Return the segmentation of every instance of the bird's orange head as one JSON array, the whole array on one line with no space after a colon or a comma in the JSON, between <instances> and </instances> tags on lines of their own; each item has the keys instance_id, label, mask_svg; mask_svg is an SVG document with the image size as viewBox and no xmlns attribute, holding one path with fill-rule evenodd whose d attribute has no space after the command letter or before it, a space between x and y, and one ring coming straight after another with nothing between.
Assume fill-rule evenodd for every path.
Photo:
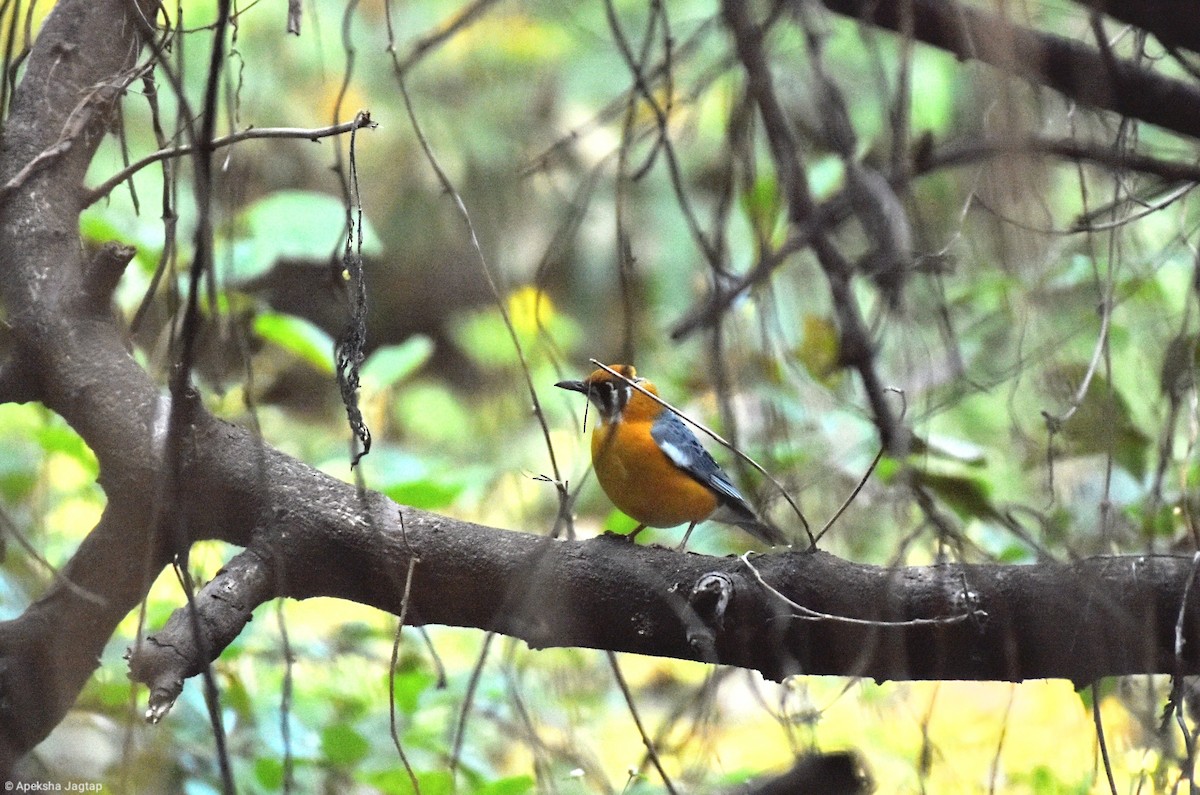
<instances>
[{"instance_id":1,"label":"bird's orange head","mask_svg":"<svg viewBox=\"0 0 1200 795\"><path fill-rule=\"evenodd\" d=\"M622 377L617 376L603 369L597 369L581 382L572 380L557 382L557 387L585 394L600 413L603 424L623 421L650 420L661 410L659 404L635 389L630 382L655 395L659 394L653 383L637 376L636 369L631 365L616 364L608 366Z\"/></svg>"}]
</instances>

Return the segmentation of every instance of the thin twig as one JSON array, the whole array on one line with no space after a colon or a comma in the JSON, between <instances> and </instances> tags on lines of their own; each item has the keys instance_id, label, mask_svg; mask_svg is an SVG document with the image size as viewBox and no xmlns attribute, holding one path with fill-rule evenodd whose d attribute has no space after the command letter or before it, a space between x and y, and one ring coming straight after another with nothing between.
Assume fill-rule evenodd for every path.
<instances>
[{"instance_id":1,"label":"thin twig","mask_svg":"<svg viewBox=\"0 0 1200 795\"><path fill-rule=\"evenodd\" d=\"M1015 683L1010 683L1008 696L1001 724L1001 729L992 761L989 767L988 782L988 795L995 795L997 781L1000 777L1001 757L1007 736L1007 731L1016 693L1016 687Z\"/></svg>"},{"instance_id":2,"label":"thin twig","mask_svg":"<svg viewBox=\"0 0 1200 795\"><path fill-rule=\"evenodd\" d=\"M1101 694L1097 683L1093 682L1090 687L1091 695L1093 722L1096 729L1097 742L1111 795L1118 795L1118 791L1104 733L1102 718L1100 710L1100 700Z\"/></svg>"},{"instance_id":3,"label":"thin twig","mask_svg":"<svg viewBox=\"0 0 1200 795\"><path fill-rule=\"evenodd\" d=\"M476 22L498 0L475 0L471 4L456 11L452 17L436 26L432 32L417 40L407 56L401 61L396 62L400 74L406 74L426 56L455 35ZM394 36L389 35L389 51L394 55ZM389 34L391 29L389 24Z\"/></svg>"},{"instance_id":4,"label":"thin twig","mask_svg":"<svg viewBox=\"0 0 1200 795\"><path fill-rule=\"evenodd\" d=\"M185 437L194 420L198 399L192 388L191 377L195 363L202 321L199 308L199 296L202 278L212 270L214 239L212 223L212 153L220 80L225 54L225 39L231 11L231 0L218 0L218 18L209 57L200 127L196 135L194 193L198 210L194 242L194 256L188 276L188 290L178 337L180 347L176 365L169 378L170 408L167 427L165 487L159 497L157 526L175 555L174 562L186 599L191 629L203 663L201 671L205 701L212 730L223 790L227 794L236 792L220 701L220 690L212 669L212 650L195 601L194 585L188 566L188 552L191 542L184 518L176 505L185 474Z\"/></svg>"},{"instance_id":5,"label":"thin twig","mask_svg":"<svg viewBox=\"0 0 1200 795\"><path fill-rule=\"evenodd\" d=\"M564 133L556 141L522 164L516 172L521 176L527 176L544 168L547 163L584 137L588 131L608 124L624 110L630 93L639 91L638 87L634 86L615 97L585 121ZM671 59L661 62L653 69L644 75L644 80L652 87L665 77L673 67L683 62L701 48L708 36L714 32L715 20L709 19L700 23L689 38L671 49ZM728 59L715 70L715 74L723 74L733 59Z\"/></svg>"},{"instance_id":6,"label":"thin twig","mask_svg":"<svg viewBox=\"0 0 1200 795\"><path fill-rule=\"evenodd\" d=\"M1106 295L1101 303L1101 324L1091 360L1080 383L1067 408L1061 415L1053 415L1047 410L1042 410L1042 415L1052 436L1061 429L1061 425L1067 421L1076 413L1086 397L1090 384L1100 364L1107 343L1109 326L1113 308L1112 295Z\"/></svg>"},{"instance_id":7,"label":"thin twig","mask_svg":"<svg viewBox=\"0 0 1200 795\"><path fill-rule=\"evenodd\" d=\"M285 795L293 792L295 785L295 757L291 733L292 709L295 676L291 646L284 609L284 599L279 598L275 600L276 620L280 636L281 648L284 659L284 670L281 688L280 711L280 732L283 749L282 772L283 776L282 788Z\"/></svg>"},{"instance_id":8,"label":"thin twig","mask_svg":"<svg viewBox=\"0 0 1200 795\"><path fill-rule=\"evenodd\" d=\"M1179 696L1174 699L1176 719L1182 735L1186 752L1185 764L1186 779L1192 783L1191 792L1197 791L1193 773L1195 762L1195 737L1187 725L1184 705L1183 690L1187 687L1184 673L1185 617L1192 588L1200 568L1200 552L1195 552L1192 557L1193 563L1192 573L1184 587L1175 624L1175 636L1174 648L1176 669L1172 679Z\"/></svg>"},{"instance_id":9,"label":"thin twig","mask_svg":"<svg viewBox=\"0 0 1200 795\"><path fill-rule=\"evenodd\" d=\"M56 582L80 598L95 605L104 606L108 605L108 600L78 585L64 575L48 560L42 556L4 511L0 509L0 539L5 535L11 536L32 560L47 570Z\"/></svg>"},{"instance_id":10,"label":"thin twig","mask_svg":"<svg viewBox=\"0 0 1200 795\"><path fill-rule=\"evenodd\" d=\"M395 692L395 681L401 637L410 601L411 587L418 558L410 553L398 621L391 654L388 682L389 710L389 732L400 759L407 773L414 792L420 795L420 787L415 771L403 749L398 733ZM403 522L401 523L403 535Z\"/></svg>"},{"instance_id":11,"label":"thin twig","mask_svg":"<svg viewBox=\"0 0 1200 795\"><path fill-rule=\"evenodd\" d=\"M411 124L426 159L442 187L451 198L463 221L472 247L486 280L519 362L532 407L532 411L540 426L555 482L562 480L553 445L548 422L545 417L524 349L477 236L471 216L461 196L441 166L419 121L409 94L404 76L396 59L391 31L390 3L386 6L389 32L389 49L392 55L397 83Z\"/></svg>"},{"instance_id":12,"label":"thin twig","mask_svg":"<svg viewBox=\"0 0 1200 795\"><path fill-rule=\"evenodd\" d=\"M850 494L816 535L811 548L815 549L818 542L841 516L862 490L884 454L885 450L881 447L873 459L871 463Z\"/></svg>"},{"instance_id":13,"label":"thin twig","mask_svg":"<svg viewBox=\"0 0 1200 795\"><path fill-rule=\"evenodd\" d=\"M764 46L766 27L754 23L749 5L735 0L724 0L721 5L723 17L734 38L734 48L746 74L746 90L757 105L782 195L786 203L788 223L794 228L806 226L817 208L810 190L803 157L793 133L793 125L777 93ZM874 350L853 286L854 267L822 229L812 236L811 245L826 281L839 332L839 353L841 362L857 372L883 446L893 454L904 454L908 445L908 432L894 417L884 394L885 389L877 371Z\"/></svg>"},{"instance_id":14,"label":"thin twig","mask_svg":"<svg viewBox=\"0 0 1200 795\"><path fill-rule=\"evenodd\" d=\"M612 0L605 2L607 19L619 52L634 77L636 92L629 92L629 109L633 107L636 94L640 95L653 114L658 132L657 145L661 145L667 160L670 180L689 230L707 261L714 264L719 263L720 255L705 234L687 199L682 172L672 146L668 127L669 117L652 90L643 68L645 51L641 62L635 57L620 26ZM662 64L662 73L671 85L671 60L668 53ZM646 44L648 48L651 41L652 28L657 17L651 14ZM674 99L668 94L666 101L670 102Z\"/></svg>"},{"instance_id":15,"label":"thin twig","mask_svg":"<svg viewBox=\"0 0 1200 795\"><path fill-rule=\"evenodd\" d=\"M983 610L975 609L960 614L936 618L923 618L892 621L865 619L824 613L804 606L792 600L765 581L758 569L748 560L751 553L747 552L739 557L750 571L754 579L768 592L800 613L791 617L799 620L820 621L830 621L845 624L878 628L889 627L941 626L958 623L974 618L980 619L987 615Z\"/></svg>"},{"instance_id":16,"label":"thin twig","mask_svg":"<svg viewBox=\"0 0 1200 795\"><path fill-rule=\"evenodd\" d=\"M910 171L885 176L894 189L913 177L930 175L943 169L964 167L988 160L1013 156L1048 157L1111 168L1119 168L1156 176L1173 183L1200 183L1200 165L1127 152L1115 153L1109 149L1067 139L1052 139L1036 136L1022 139L997 141L973 141L951 144L913 163ZM724 284L677 320L670 331L672 339L681 340L700 328L709 326L742 295L766 280L795 253L809 246L817 235L848 220L852 215L848 192L842 191L816 206L804 222L794 226L788 237L774 252L766 252L751 269ZM1087 231L1087 220L1082 216L1067 230L1042 230L1060 234L1076 234Z\"/></svg>"},{"instance_id":17,"label":"thin twig","mask_svg":"<svg viewBox=\"0 0 1200 795\"><path fill-rule=\"evenodd\" d=\"M621 691L633 720L646 749L648 757L658 773L667 791L673 795L677 795L677 791L662 765L653 741L645 729L633 699L632 693L620 669L615 651L606 650L606 655L615 679Z\"/></svg>"},{"instance_id":18,"label":"thin twig","mask_svg":"<svg viewBox=\"0 0 1200 795\"><path fill-rule=\"evenodd\" d=\"M356 116L354 120L321 128L250 128L213 140L210 145L212 151L250 139L303 139L315 142L326 137L347 133L363 127L374 128L378 125L371 120L369 112L364 111ZM108 194L118 185L145 167L157 162L189 155L197 150L191 143L178 146L159 150L132 163L87 193L83 199L82 206L86 208Z\"/></svg>"},{"instance_id":19,"label":"thin twig","mask_svg":"<svg viewBox=\"0 0 1200 795\"><path fill-rule=\"evenodd\" d=\"M67 153L84 133L93 120L98 109L112 102L136 75L131 69L127 79L112 83L107 83L94 87L76 106L70 113L56 142L45 149L31 159L7 182L0 186L0 200L18 189L33 175Z\"/></svg>"},{"instance_id":20,"label":"thin twig","mask_svg":"<svg viewBox=\"0 0 1200 795\"><path fill-rule=\"evenodd\" d=\"M810 549L815 550L817 543L833 525L856 498L871 476L886 451L881 447L871 463L850 494L838 509L817 534ZM906 419L908 405L906 393L901 389L894 387L890 387L886 390L899 394L901 399L901 408L898 421L902 423Z\"/></svg>"},{"instance_id":21,"label":"thin twig","mask_svg":"<svg viewBox=\"0 0 1200 795\"><path fill-rule=\"evenodd\" d=\"M492 643L497 633L489 631L485 635L483 644L472 670L468 684L454 729L450 759L448 766L452 777L456 775L466 731L467 722L473 708L475 695L482 677L482 673L489 654Z\"/></svg>"}]
</instances>

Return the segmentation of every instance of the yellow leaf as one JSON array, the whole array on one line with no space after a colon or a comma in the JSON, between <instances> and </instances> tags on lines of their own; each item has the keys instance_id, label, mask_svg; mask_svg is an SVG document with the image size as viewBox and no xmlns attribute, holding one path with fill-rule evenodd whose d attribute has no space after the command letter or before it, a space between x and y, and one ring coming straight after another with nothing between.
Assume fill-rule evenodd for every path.
<instances>
[{"instance_id":1,"label":"yellow leaf","mask_svg":"<svg viewBox=\"0 0 1200 795\"><path fill-rule=\"evenodd\" d=\"M837 370L838 356L838 337L836 328L829 318L812 315L805 315L803 323L804 336L797 353L798 357L808 371L816 380L827 383Z\"/></svg>"},{"instance_id":2,"label":"yellow leaf","mask_svg":"<svg viewBox=\"0 0 1200 795\"><path fill-rule=\"evenodd\" d=\"M510 292L507 301L507 310L516 332L523 337L531 337L550 322L556 311L553 302L549 296L535 287L527 285Z\"/></svg>"}]
</instances>

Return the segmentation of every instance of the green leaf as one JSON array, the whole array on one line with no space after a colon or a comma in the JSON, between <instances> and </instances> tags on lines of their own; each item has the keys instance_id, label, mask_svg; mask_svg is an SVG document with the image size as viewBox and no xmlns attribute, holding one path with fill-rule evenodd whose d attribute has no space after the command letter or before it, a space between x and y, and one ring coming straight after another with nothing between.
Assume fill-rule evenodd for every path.
<instances>
[{"instance_id":1,"label":"green leaf","mask_svg":"<svg viewBox=\"0 0 1200 795\"><path fill-rule=\"evenodd\" d=\"M1195 373L1198 355L1200 355L1200 342L1196 334L1180 334L1171 339L1165 351L1160 373L1160 387L1164 395L1177 399L1195 384Z\"/></svg>"},{"instance_id":2,"label":"green leaf","mask_svg":"<svg viewBox=\"0 0 1200 795\"><path fill-rule=\"evenodd\" d=\"M742 193L741 200L742 207L758 239L766 241L772 240L780 219L782 204L777 181L772 175L761 175Z\"/></svg>"},{"instance_id":3,"label":"green leaf","mask_svg":"<svg viewBox=\"0 0 1200 795\"><path fill-rule=\"evenodd\" d=\"M234 711L239 718L248 720L252 718L254 706L252 695L241 676L234 672L229 672L226 677L226 681L222 694L223 706ZM224 659L231 657L226 651L222 653L227 655Z\"/></svg>"},{"instance_id":4,"label":"green leaf","mask_svg":"<svg viewBox=\"0 0 1200 795\"><path fill-rule=\"evenodd\" d=\"M366 359L360 372L363 385L378 390L390 389L417 371L431 357L434 347L433 342L428 336L417 334L398 344L383 346L373 351Z\"/></svg>"},{"instance_id":5,"label":"green leaf","mask_svg":"<svg viewBox=\"0 0 1200 795\"><path fill-rule=\"evenodd\" d=\"M412 670L410 671L398 671L394 677L394 697L398 712L405 715L413 715L417 711L422 694L437 682L436 676L424 670Z\"/></svg>"},{"instance_id":6,"label":"green leaf","mask_svg":"<svg viewBox=\"0 0 1200 795\"><path fill-rule=\"evenodd\" d=\"M390 795L416 795L409 776L403 767L398 766L387 770L356 774L357 779ZM430 771L416 773L420 795L451 795L454 791L454 777L447 771Z\"/></svg>"},{"instance_id":7,"label":"green leaf","mask_svg":"<svg viewBox=\"0 0 1200 795\"><path fill-rule=\"evenodd\" d=\"M351 766L366 757L370 750L370 743L364 736L352 727L342 722L325 727L321 732L321 751L324 758L334 765Z\"/></svg>"},{"instance_id":8,"label":"green leaf","mask_svg":"<svg viewBox=\"0 0 1200 795\"><path fill-rule=\"evenodd\" d=\"M284 776L283 763L275 757L261 757L254 762L254 772L256 780L265 788L269 790L278 790L282 788Z\"/></svg>"},{"instance_id":9,"label":"green leaf","mask_svg":"<svg viewBox=\"0 0 1200 795\"><path fill-rule=\"evenodd\" d=\"M80 215L80 234L85 240L98 244L102 244L114 241L133 246L135 250L135 261L146 273L153 269L165 243L162 223L154 223L132 217L122 209L106 206L102 203L89 208Z\"/></svg>"},{"instance_id":10,"label":"green leaf","mask_svg":"<svg viewBox=\"0 0 1200 795\"><path fill-rule=\"evenodd\" d=\"M422 381L406 385L395 397L393 404L393 417L406 436L441 446L440 449L470 447L470 440L464 437L465 429L473 428L478 416L462 400L457 394L443 384Z\"/></svg>"},{"instance_id":11,"label":"green leaf","mask_svg":"<svg viewBox=\"0 0 1200 795\"><path fill-rule=\"evenodd\" d=\"M1081 456L1111 453L1117 463L1138 480L1145 474L1146 454L1152 440L1136 425L1126 399L1099 373L1093 373L1083 398L1073 415L1060 424L1055 440L1061 452L1069 456ZM1043 377L1043 388L1058 406L1069 406L1074 399L1074 394L1087 375L1087 367L1081 364L1068 364L1047 370ZM1055 407L1050 410L1052 414L1062 414L1062 409Z\"/></svg>"},{"instance_id":12,"label":"green leaf","mask_svg":"<svg viewBox=\"0 0 1200 795\"><path fill-rule=\"evenodd\" d=\"M830 386L836 379L838 368L839 346L838 332L830 318L808 314L803 318L803 339L796 353L804 367L814 379Z\"/></svg>"},{"instance_id":13,"label":"green leaf","mask_svg":"<svg viewBox=\"0 0 1200 795\"><path fill-rule=\"evenodd\" d=\"M465 489L465 484L427 479L394 484L380 490L396 503L426 510L436 510L453 504Z\"/></svg>"},{"instance_id":14,"label":"green leaf","mask_svg":"<svg viewBox=\"0 0 1200 795\"><path fill-rule=\"evenodd\" d=\"M45 453L59 452L76 459L81 463L98 472L98 464L94 455L80 436L70 427L62 423L52 422L42 426L35 431L35 435L40 446Z\"/></svg>"},{"instance_id":15,"label":"green leaf","mask_svg":"<svg viewBox=\"0 0 1200 795\"><path fill-rule=\"evenodd\" d=\"M452 323L451 331L455 341L464 352L479 365L491 369L513 366L520 363L510 333L499 311L495 307L470 314L457 319Z\"/></svg>"},{"instance_id":16,"label":"green leaf","mask_svg":"<svg viewBox=\"0 0 1200 795\"><path fill-rule=\"evenodd\" d=\"M929 50L922 52L920 56L912 58L913 84L921 87L919 93L914 91L911 100L912 125L915 130L932 130L937 134L948 129L953 121L957 98L963 90L956 83L959 63L942 53Z\"/></svg>"},{"instance_id":17,"label":"green leaf","mask_svg":"<svg viewBox=\"0 0 1200 795\"><path fill-rule=\"evenodd\" d=\"M1148 538L1152 536L1169 539L1173 538L1179 530L1180 524L1180 517L1176 515L1177 507L1172 504L1163 504L1157 506L1156 510L1149 512L1144 511L1150 505L1131 505L1127 510L1130 517L1140 525L1144 537Z\"/></svg>"},{"instance_id":18,"label":"green leaf","mask_svg":"<svg viewBox=\"0 0 1200 795\"><path fill-rule=\"evenodd\" d=\"M37 485L41 459L35 448L27 444L21 444L15 439L0 439L0 494L15 503L26 499Z\"/></svg>"},{"instance_id":19,"label":"green leaf","mask_svg":"<svg viewBox=\"0 0 1200 795\"><path fill-rule=\"evenodd\" d=\"M331 336L308 320L300 317L283 313L269 311L258 314L254 321L254 332L265 340L274 344L312 365L317 370L330 374L334 372L333 361L334 342Z\"/></svg>"},{"instance_id":20,"label":"green leaf","mask_svg":"<svg viewBox=\"0 0 1200 795\"><path fill-rule=\"evenodd\" d=\"M466 488L467 481L460 469L450 470L448 463L439 471L435 471L426 460L391 449L380 449L364 460L365 473L374 487L398 503L429 510L442 508L453 503Z\"/></svg>"},{"instance_id":21,"label":"green leaf","mask_svg":"<svg viewBox=\"0 0 1200 795\"><path fill-rule=\"evenodd\" d=\"M885 484L889 484L893 483L896 477L904 471L903 463L892 456L885 455L880 458L874 473L876 479Z\"/></svg>"},{"instance_id":22,"label":"green leaf","mask_svg":"<svg viewBox=\"0 0 1200 795\"><path fill-rule=\"evenodd\" d=\"M505 307L512 329L507 325L499 308L494 306L467 313L461 313L452 319L450 329L455 343L481 368L492 370L517 366L520 361L513 343L514 333L529 359L539 350L538 344L552 339L554 348L561 351L573 348L582 337L582 331L573 319L557 310L550 296L534 287L526 285L513 290L505 297Z\"/></svg>"},{"instance_id":23,"label":"green leaf","mask_svg":"<svg viewBox=\"0 0 1200 795\"><path fill-rule=\"evenodd\" d=\"M602 525L603 529L608 532L623 534L627 534L631 532L638 526L638 522L624 513L617 509L613 509L607 516Z\"/></svg>"},{"instance_id":24,"label":"green leaf","mask_svg":"<svg viewBox=\"0 0 1200 795\"><path fill-rule=\"evenodd\" d=\"M1027 784L1029 792L1046 792L1061 793L1065 795L1085 795L1094 790L1088 781L1073 784L1060 778L1058 774L1050 767L1040 763L1027 772L1014 773L1011 777L1012 782Z\"/></svg>"},{"instance_id":25,"label":"green leaf","mask_svg":"<svg viewBox=\"0 0 1200 795\"><path fill-rule=\"evenodd\" d=\"M990 500L990 483L981 477L958 474L937 473L916 469L914 471L920 483L926 486L936 494L962 518L987 518L996 516L997 512Z\"/></svg>"},{"instance_id":26,"label":"green leaf","mask_svg":"<svg viewBox=\"0 0 1200 795\"><path fill-rule=\"evenodd\" d=\"M328 194L312 191L278 191L256 201L243 212L238 220L243 236L232 245L232 256L225 276L229 283L235 284L253 279L267 272L281 260L294 259L323 262L339 250L345 235L346 211L340 199ZM383 249L380 239L365 218L363 224L363 254L378 254Z\"/></svg>"},{"instance_id":27,"label":"green leaf","mask_svg":"<svg viewBox=\"0 0 1200 795\"><path fill-rule=\"evenodd\" d=\"M966 440L946 435L931 434L926 437L914 436L910 452L922 456L929 455L975 467L986 465L986 453L985 449Z\"/></svg>"},{"instance_id":28,"label":"green leaf","mask_svg":"<svg viewBox=\"0 0 1200 795\"><path fill-rule=\"evenodd\" d=\"M126 677L110 680L93 678L80 696L77 708L91 708L116 711L128 704L131 684Z\"/></svg>"},{"instance_id":29,"label":"green leaf","mask_svg":"<svg viewBox=\"0 0 1200 795\"><path fill-rule=\"evenodd\" d=\"M1075 689L1084 708L1090 713L1093 709L1094 705L1093 694L1098 695L1102 703L1106 697L1116 695L1119 691L1119 679L1115 677L1107 677L1099 680L1094 687L1090 684Z\"/></svg>"},{"instance_id":30,"label":"green leaf","mask_svg":"<svg viewBox=\"0 0 1200 795\"><path fill-rule=\"evenodd\" d=\"M496 780L480 787L475 790L475 795L522 795L534 791L534 779L526 775L519 775Z\"/></svg>"}]
</instances>

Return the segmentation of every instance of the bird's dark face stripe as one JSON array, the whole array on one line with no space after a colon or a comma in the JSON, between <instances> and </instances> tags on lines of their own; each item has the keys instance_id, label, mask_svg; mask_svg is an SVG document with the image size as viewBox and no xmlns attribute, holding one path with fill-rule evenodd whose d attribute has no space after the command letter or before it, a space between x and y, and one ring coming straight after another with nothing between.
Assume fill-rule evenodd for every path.
<instances>
[{"instance_id":1,"label":"bird's dark face stripe","mask_svg":"<svg viewBox=\"0 0 1200 795\"><path fill-rule=\"evenodd\" d=\"M600 381L588 384L588 397L598 408L605 422L613 422L619 420L627 405L632 395L632 388L628 383L609 381Z\"/></svg>"},{"instance_id":2,"label":"bird's dark face stripe","mask_svg":"<svg viewBox=\"0 0 1200 795\"><path fill-rule=\"evenodd\" d=\"M628 403L632 393L632 387L628 384L624 382L615 382L611 384L610 393L610 397L612 401L612 418L620 417Z\"/></svg>"},{"instance_id":3,"label":"bird's dark face stripe","mask_svg":"<svg viewBox=\"0 0 1200 795\"><path fill-rule=\"evenodd\" d=\"M567 381L558 382L556 386L567 390L580 392L586 395L590 403L594 404L600 412L604 423L618 422L631 400L634 388L629 382L615 378L605 380ZM637 384L645 379L635 378L631 379Z\"/></svg>"}]
</instances>

